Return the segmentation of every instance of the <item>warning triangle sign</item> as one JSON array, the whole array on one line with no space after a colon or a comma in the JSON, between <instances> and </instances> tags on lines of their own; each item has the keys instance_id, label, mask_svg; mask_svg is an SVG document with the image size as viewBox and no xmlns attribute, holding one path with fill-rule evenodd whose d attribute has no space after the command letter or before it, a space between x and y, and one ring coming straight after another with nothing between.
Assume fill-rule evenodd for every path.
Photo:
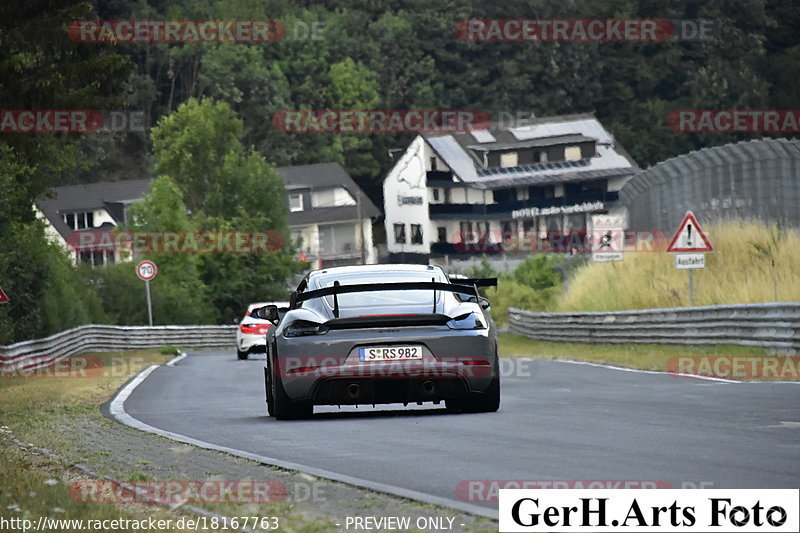
<instances>
[{"instance_id":1,"label":"warning triangle sign","mask_svg":"<svg viewBox=\"0 0 800 533\"><path fill-rule=\"evenodd\" d=\"M4 292L2 288L0 288L0 304L3 303L8 303L9 301L9 299L5 292Z\"/></svg>"},{"instance_id":2,"label":"warning triangle sign","mask_svg":"<svg viewBox=\"0 0 800 533\"><path fill-rule=\"evenodd\" d=\"M677 231L673 237L666 251L669 252L713 252L714 250L692 212L688 211Z\"/></svg>"}]
</instances>

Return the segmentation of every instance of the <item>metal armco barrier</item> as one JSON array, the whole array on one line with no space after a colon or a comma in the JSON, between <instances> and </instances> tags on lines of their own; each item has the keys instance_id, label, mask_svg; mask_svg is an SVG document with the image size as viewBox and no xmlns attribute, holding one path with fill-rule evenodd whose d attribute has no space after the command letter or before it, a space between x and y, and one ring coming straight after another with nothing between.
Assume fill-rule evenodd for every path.
<instances>
[{"instance_id":1,"label":"metal armco barrier","mask_svg":"<svg viewBox=\"0 0 800 533\"><path fill-rule=\"evenodd\" d=\"M728 344L764 347L774 354L795 355L800 348L800 302L744 304L680 308L650 309L607 312L565 312L555 313L533 312L509 307L509 331L534 339L549 341L595 343L721 344Z\"/></svg>"},{"instance_id":2,"label":"metal armco barrier","mask_svg":"<svg viewBox=\"0 0 800 533\"><path fill-rule=\"evenodd\" d=\"M64 331L45 338L20 342L12 345L0 346L0 372L11 372L17 370L28 370L45 367L72 355L89 352L103 352L160 347L169 344L175 346L204 348L209 347L234 347L236 326L200 326L196 325L176 326L131 326L85 325Z\"/></svg>"}]
</instances>

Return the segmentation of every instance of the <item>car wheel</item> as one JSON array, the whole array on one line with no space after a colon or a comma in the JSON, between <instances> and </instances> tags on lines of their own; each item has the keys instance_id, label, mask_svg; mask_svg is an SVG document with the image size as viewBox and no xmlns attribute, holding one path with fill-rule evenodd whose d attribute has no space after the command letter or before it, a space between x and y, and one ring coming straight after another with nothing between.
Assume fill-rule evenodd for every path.
<instances>
[{"instance_id":1,"label":"car wheel","mask_svg":"<svg viewBox=\"0 0 800 533\"><path fill-rule=\"evenodd\" d=\"M265 366L264 370L265 384L265 392L266 400L267 412L269 416L274 416L274 400L273 395L272 388L269 377L269 370Z\"/></svg>"},{"instance_id":2,"label":"car wheel","mask_svg":"<svg viewBox=\"0 0 800 533\"><path fill-rule=\"evenodd\" d=\"M248 358L248 352L246 351L241 351L237 349L237 356L239 360L247 360Z\"/></svg>"},{"instance_id":3,"label":"car wheel","mask_svg":"<svg viewBox=\"0 0 800 533\"><path fill-rule=\"evenodd\" d=\"M280 375L276 375L273 367L271 376L274 384L273 399L273 403L274 417L279 420L289 420L307 418L311 416L313 412L313 405L309 402L296 402L291 400L285 392Z\"/></svg>"}]
</instances>

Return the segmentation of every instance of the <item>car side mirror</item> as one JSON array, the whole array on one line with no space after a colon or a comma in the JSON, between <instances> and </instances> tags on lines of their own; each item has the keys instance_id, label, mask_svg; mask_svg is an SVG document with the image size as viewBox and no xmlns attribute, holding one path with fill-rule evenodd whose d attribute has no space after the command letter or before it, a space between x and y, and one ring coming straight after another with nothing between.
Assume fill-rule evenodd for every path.
<instances>
[{"instance_id":1,"label":"car side mirror","mask_svg":"<svg viewBox=\"0 0 800 533\"><path fill-rule=\"evenodd\" d=\"M478 302L480 306L483 310L487 310L487 311L491 309L491 305L489 300L487 298L481 297L480 297Z\"/></svg>"},{"instance_id":2,"label":"car side mirror","mask_svg":"<svg viewBox=\"0 0 800 533\"><path fill-rule=\"evenodd\" d=\"M257 309L256 314L259 318L269 321L276 325L279 320L278 308L276 305L268 305Z\"/></svg>"}]
</instances>

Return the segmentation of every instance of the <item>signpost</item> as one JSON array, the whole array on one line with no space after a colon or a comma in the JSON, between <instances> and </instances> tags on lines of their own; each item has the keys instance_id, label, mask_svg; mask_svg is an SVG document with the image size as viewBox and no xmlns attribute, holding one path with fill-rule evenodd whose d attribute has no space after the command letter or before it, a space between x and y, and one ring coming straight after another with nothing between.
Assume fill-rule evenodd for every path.
<instances>
[{"instance_id":1,"label":"signpost","mask_svg":"<svg viewBox=\"0 0 800 533\"><path fill-rule=\"evenodd\" d=\"M4 292L2 288L0 288L0 304L9 302L9 299L5 292Z\"/></svg>"},{"instance_id":2,"label":"signpost","mask_svg":"<svg viewBox=\"0 0 800 533\"><path fill-rule=\"evenodd\" d=\"M623 241L624 237L623 222L621 216L614 216L605 215L593 217L592 244L591 260L597 262L620 261L624 259L623 250Z\"/></svg>"},{"instance_id":3,"label":"signpost","mask_svg":"<svg viewBox=\"0 0 800 533\"><path fill-rule=\"evenodd\" d=\"M148 321L150 326L153 326L151 296L149 282L157 275L157 266L151 261L145 260L137 264L136 273L139 278L145 281L146 287L147 306L148 312Z\"/></svg>"},{"instance_id":4,"label":"signpost","mask_svg":"<svg viewBox=\"0 0 800 533\"><path fill-rule=\"evenodd\" d=\"M667 252L675 253L675 268L681 270L687 270L688 274L690 304L694 305L694 293L693 270L705 268L705 253L714 251L713 247L700 226L692 212L688 211L667 248Z\"/></svg>"}]
</instances>

